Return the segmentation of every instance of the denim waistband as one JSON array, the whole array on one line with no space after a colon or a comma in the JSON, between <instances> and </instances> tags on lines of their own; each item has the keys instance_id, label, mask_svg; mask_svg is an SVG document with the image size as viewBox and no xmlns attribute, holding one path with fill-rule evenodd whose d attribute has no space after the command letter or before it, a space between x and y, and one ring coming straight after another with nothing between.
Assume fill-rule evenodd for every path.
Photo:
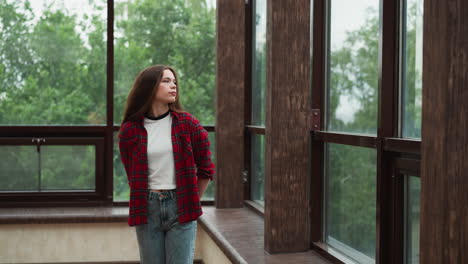
<instances>
[{"instance_id":1,"label":"denim waistband","mask_svg":"<svg viewBox=\"0 0 468 264\"><path fill-rule=\"evenodd\" d=\"M149 191L148 193L148 197L147 195L148 200L161 200L169 198L176 200L176 190L170 190L168 191L155 192Z\"/></svg>"}]
</instances>

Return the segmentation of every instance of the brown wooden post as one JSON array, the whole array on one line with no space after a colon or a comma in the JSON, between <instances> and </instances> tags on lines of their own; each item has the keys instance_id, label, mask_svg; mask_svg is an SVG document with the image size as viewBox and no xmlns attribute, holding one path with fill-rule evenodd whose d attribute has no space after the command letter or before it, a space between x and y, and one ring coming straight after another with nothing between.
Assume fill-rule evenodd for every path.
<instances>
[{"instance_id":1,"label":"brown wooden post","mask_svg":"<svg viewBox=\"0 0 468 264\"><path fill-rule=\"evenodd\" d=\"M308 125L308 119L310 115L310 76L310 0L285 1L281 0L272 0L267 2L267 73L266 114L265 193L265 248L269 253L303 251L310 248L310 214L309 210L310 180L308 167L310 132Z\"/></svg>"},{"instance_id":2,"label":"brown wooden post","mask_svg":"<svg viewBox=\"0 0 468 264\"><path fill-rule=\"evenodd\" d=\"M464 0L425 0L424 4L423 77L423 103L421 185L421 226L420 263L468 263L468 82L468 2Z\"/></svg>"},{"instance_id":3,"label":"brown wooden post","mask_svg":"<svg viewBox=\"0 0 468 264\"><path fill-rule=\"evenodd\" d=\"M217 0L217 45L216 86L216 197L215 203L217 208L238 208L243 206L243 189L242 176L244 157L244 132L245 74L244 70L245 64L245 0L231 0L227 1Z\"/></svg>"}]
</instances>

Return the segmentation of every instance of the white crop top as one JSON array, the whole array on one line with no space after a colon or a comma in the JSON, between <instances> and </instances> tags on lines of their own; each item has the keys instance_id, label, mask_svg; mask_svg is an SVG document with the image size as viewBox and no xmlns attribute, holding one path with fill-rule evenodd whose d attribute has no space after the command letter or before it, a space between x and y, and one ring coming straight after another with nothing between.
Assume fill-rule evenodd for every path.
<instances>
[{"instance_id":1,"label":"white crop top","mask_svg":"<svg viewBox=\"0 0 468 264\"><path fill-rule=\"evenodd\" d=\"M144 119L144 126L147 131L148 137L147 151L148 161L148 189L176 189L175 174L175 170L173 150L171 135L172 118L169 112L167 113L155 118L150 119L146 117Z\"/></svg>"}]
</instances>

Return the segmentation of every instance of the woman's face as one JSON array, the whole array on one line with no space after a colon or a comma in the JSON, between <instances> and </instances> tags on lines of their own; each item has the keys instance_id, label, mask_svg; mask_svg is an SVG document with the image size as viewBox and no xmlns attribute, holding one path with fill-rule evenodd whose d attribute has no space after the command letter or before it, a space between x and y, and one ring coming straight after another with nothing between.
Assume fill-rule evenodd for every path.
<instances>
[{"instance_id":1,"label":"woman's face","mask_svg":"<svg viewBox=\"0 0 468 264\"><path fill-rule=\"evenodd\" d=\"M173 103L176 101L177 89L176 91L177 85L176 80L174 75L171 70L167 69L163 71L163 75L160 83L158 87L156 95L154 99L155 102L166 104Z\"/></svg>"}]
</instances>

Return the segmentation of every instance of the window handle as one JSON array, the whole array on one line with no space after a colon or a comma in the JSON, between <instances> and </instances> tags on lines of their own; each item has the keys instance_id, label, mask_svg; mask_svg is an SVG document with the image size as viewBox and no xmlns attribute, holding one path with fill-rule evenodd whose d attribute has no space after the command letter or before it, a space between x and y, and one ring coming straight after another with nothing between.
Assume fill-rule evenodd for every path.
<instances>
[{"instance_id":1,"label":"window handle","mask_svg":"<svg viewBox=\"0 0 468 264\"><path fill-rule=\"evenodd\" d=\"M40 145L46 142L46 139L44 138L32 138L32 143L36 143L37 151L39 154L40 152Z\"/></svg>"}]
</instances>

